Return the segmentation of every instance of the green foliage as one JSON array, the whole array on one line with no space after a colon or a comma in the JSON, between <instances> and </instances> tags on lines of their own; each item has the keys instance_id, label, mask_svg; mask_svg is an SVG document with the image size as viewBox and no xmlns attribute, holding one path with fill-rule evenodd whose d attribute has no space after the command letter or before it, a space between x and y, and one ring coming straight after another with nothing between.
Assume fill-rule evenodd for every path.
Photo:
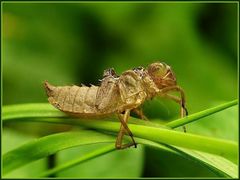
<instances>
[{"instance_id":1,"label":"green foliage","mask_svg":"<svg viewBox=\"0 0 240 180\"><path fill-rule=\"evenodd\" d=\"M131 3L115 2L113 3L3 3L2 12L2 83L3 87L2 102L4 106L2 115L3 121L2 150L5 155L25 146L34 148L31 144L37 137L41 143L42 138L49 138L60 135L66 131L75 130L81 132L84 125L98 130L103 129L108 132L117 131L119 125L114 118L94 123L90 123L70 118L46 104L47 100L43 87L43 83L46 79L54 85L89 84L99 84L104 69L114 67L118 74L128 69L139 66L145 66L157 60L165 62L171 66L177 78L178 84L184 89L189 117L179 120L179 106L165 98L157 98L144 104L144 113L150 121L146 122L132 117L129 125L139 137L143 137L152 140L138 139L143 145L135 149L131 148L123 151L114 151L100 157L100 153L107 149L109 145L100 143L89 145L80 145L62 150L60 142L57 147L57 168L61 169L56 173L60 177L110 177L217 177L222 176L237 177L237 170L236 159L233 157L236 151L229 154L230 161L217 155L207 153L212 147L193 147L202 151L183 148L193 146L195 137L204 137L202 144L207 139L222 140L217 143L234 142L235 145L238 140L238 105L222 110L224 104L238 98L237 45L237 24L238 12L237 3L190 3L183 2ZM18 164L23 166L8 172L5 177L16 178L23 178L40 176L48 173L45 160L46 154L40 159L25 165L24 157L20 158ZM177 126L187 123L187 134L182 133L182 128ZM214 152L226 152L230 149L224 148L220 151L218 143ZM85 131L87 137L78 137L87 140L93 131ZM114 137L102 132L98 135L110 138ZM46 152L53 145L46 142ZM96 156L99 152L99 157L88 161L84 161ZM152 130L148 135L141 130ZM174 131L165 125L176 127ZM168 146L159 143L165 141ZM217 114L216 108L222 109ZM60 168L69 166L64 171ZM179 135L181 140L174 139ZM212 112L212 116L204 116ZM15 106L20 103L25 105ZM178 146L173 146L176 141ZM33 153L30 148L29 153Z\"/></svg>"},{"instance_id":2,"label":"green foliage","mask_svg":"<svg viewBox=\"0 0 240 180\"><path fill-rule=\"evenodd\" d=\"M205 165L214 172L222 176L237 177L237 166L222 157L227 158L236 163L237 161L238 147L236 143L229 141L217 139L169 130L167 127L177 127L187 123L184 118L166 124L167 128L163 126L159 127L157 125L153 126L152 124L148 125L148 122L144 124L129 124L129 127L135 136L141 138L136 141L139 143L160 148L164 145L163 149L179 154L184 157L195 160L201 164ZM60 133L44 137L26 144L18 148L7 153L3 157L3 173L5 174L12 170L31 162L70 147L79 146L88 144L112 142L114 141L113 136L100 134L95 132L85 131L73 132ZM30 104L26 105L12 105L3 108L3 122L8 123L13 120L22 121L26 120L31 122L36 121L55 123L65 123L75 125L82 125L99 130L118 132L120 124L116 122L93 120L85 120L73 119L58 111L47 104ZM52 174L98 156L114 150L114 146L112 145L88 154L78 159L55 168L42 174L44 176ZM189 118L191 122L202 117L210 115L223 109L228 108L236 104L237 100L191 115ZM204 151L202 152L192 151L183 148L195 149L193 150ZM163 143L163 145L151 142L152 141ZM172 145L179 147L177 148L173 147ZM44 110L47 113L44 115ZM212 153L217 155L207 154ZM35 113L37 115L33 118ZM62 118L55 118L57 117L64 117Z\"/></svg>"},{"instance_id":3,"label":"green foliage","mask_svg":"<svg viewBox=\"0 0 240 180\"><path fill-rule=\"evenodd\" d=\"M21 166L28 163L55 153L60 150L61 150L79 145L84 145L92 143L107 142L113 142L115 138L107 136L101 135L97 133L93 133L95 132L90 133L87 131L84 131L80 132L69 132L50 135L34 141L12 151L3 156L3 167L4 165L3 174L4 174Z\"/></svg>"}]
</instances>

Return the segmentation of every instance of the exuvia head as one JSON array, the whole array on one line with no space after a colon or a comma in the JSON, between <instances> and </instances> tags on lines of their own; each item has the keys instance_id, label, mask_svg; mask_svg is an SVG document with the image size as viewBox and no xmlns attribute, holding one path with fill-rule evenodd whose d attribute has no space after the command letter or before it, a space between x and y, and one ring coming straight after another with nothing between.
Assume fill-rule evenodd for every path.
<instances>
[{"instance_id":1,"label":"exuvia head","mask_svg":"<svg viewBox=\"0 0 240 180\"><path fill-rule=\"evenodd\" d=\"M163 62L156 62L151 64L147 67L147 71L151 78L160 90L161 89L165 87L173 86L177 84L175 76L170 66Z\"/></svg>"}]
</instances>

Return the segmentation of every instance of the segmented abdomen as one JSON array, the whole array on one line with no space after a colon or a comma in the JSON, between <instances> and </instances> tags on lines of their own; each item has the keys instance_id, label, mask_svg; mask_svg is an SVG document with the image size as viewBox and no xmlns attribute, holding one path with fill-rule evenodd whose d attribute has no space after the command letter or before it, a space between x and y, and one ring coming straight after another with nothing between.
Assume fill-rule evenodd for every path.
<instances>
[{"instance_id":1,"label":"segmented abdomen","mask_svg":"<svg viewBox=\"0 0 240 180\"><path fill-rule=\"evenodd\" d=\"M56 87L51 85L47 82L44 83L47 94L49 98L48 99L50 103L59 109L65 112L67 112L79 114L90 114L97 113L96 110L95 104L98 88L98 86L90 86L92 87L83 86L81 87L73 85L74 86L60 86Z\"/></svg>"}]
</instances>

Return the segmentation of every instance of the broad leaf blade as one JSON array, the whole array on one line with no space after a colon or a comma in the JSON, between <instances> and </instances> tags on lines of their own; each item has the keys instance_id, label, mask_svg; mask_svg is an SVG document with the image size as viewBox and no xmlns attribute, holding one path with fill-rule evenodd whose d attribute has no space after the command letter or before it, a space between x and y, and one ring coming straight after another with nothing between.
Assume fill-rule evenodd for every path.
<instances>
[{"instance_id":1,"label":"broad leaf blade","mask_svg":"<svg viewBox=\"0 0 240 180\"><path fill-rule=\"evenodd\" d=\"M219 174L221 174L225 176L234 178L238 178L238 166L230 161L220 156L203 152L195 151L190 150L182 148L176 148L182 151L181 154L185 153L194 160L198 161L202 163L207 167L213 171Z\"/></svg>"},{"instance_id":2,"label":"broad leaf blade","mask_svg":"<svg viewBox=\"0 0 240 180\"><path fill-rule=\"evenodd\" d=\"M162 144L143 139L138 138L138 142L139 142L148 146L164 150L169 152L174 153L185 158L196 162L197 163L206 167L210 170L212 171L219 176L237 178L238 176L238 166L230 161L220 156L203 152L190 150L189 149L176 147L164 144Z\"/></svg>"},{"instance_id":3,"label":"broad leaf blade","mask_svg":"<svg viewBox=\"0 0 240 180\"><path fill-rule=\"evenodd\" d=\"M55 134L43 137L30 142L3 155L3 174L5 174L13 170L26 164L55 153L61 150L72 147L76 146L96 143L111 142L115 142L115 137L108 135L103 134L92 131L82 131L80 132L67 132Z\"/></svg>"}]
</instances>

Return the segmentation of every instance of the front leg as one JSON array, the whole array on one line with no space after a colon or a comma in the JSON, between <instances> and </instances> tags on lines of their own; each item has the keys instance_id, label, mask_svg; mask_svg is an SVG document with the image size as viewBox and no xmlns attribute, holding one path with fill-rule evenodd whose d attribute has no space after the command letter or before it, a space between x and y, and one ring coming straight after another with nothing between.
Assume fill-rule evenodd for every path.
<instances>
[{"instance_id":1,"label":"front leg","mask_svg":"<svg viewBox=\"0 0 240 180\"><path fill-rule=\"evenodd\" d=\"M185 95L183 90L178 86L170 86L172 87L167 87L161 90L160 89L159 95L165 97L166 97L173 100L178 103L181 107L180 111L181 117L182 119L185 116L189 115L188 114L187 108L185 106ZM166 93L170 91L175 91L180 92L181 98L173 96L174 95L171 95ZM186 132L186 128L184 125L183 128L184 132Z\"/></svg>"},{"instance_id":2,"label":"front leg","mask_svg":"<svg viewBox=\"0 0 240 180\"><path fill-rule=\"evenodd\" d=\"M182 100L178 97L168 94L161 94L162 97L165 97L173 100L181 106L181 118L183 118L183 117L188 115L188 112L185 106L186 105L182 106Z\"/></svg>"}]
</instances>

